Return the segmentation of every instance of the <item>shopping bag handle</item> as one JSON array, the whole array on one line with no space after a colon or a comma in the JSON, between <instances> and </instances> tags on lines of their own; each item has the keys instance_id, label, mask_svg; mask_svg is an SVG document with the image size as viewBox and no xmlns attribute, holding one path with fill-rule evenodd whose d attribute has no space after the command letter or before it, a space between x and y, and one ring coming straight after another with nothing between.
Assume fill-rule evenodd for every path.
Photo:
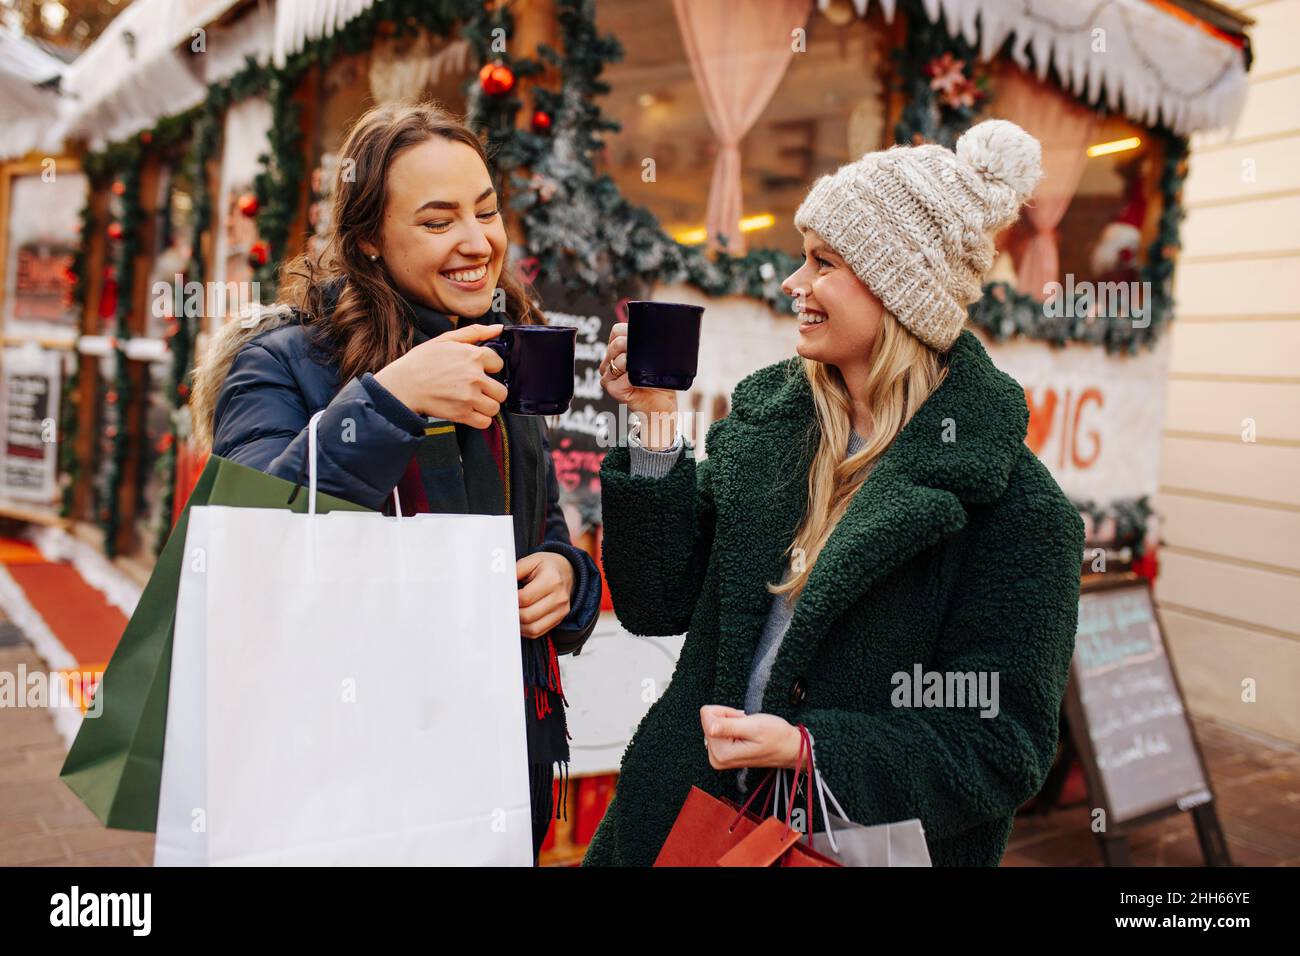
<instances>
[{"instance_id":1,"label":"shopping bag handle","mask_svg":"<svg viewBox=\"0 0 1300 956\"><path fill-rule=\"evenodd\" d=\"M808 828L806 835L810 847L812 843L813 798L812 793L815 769L812 760L811 736L804 725L799 724L800 738L800 747L795 769L795 775L787 802L786 825L786 834L792 829L794 804L794 795L798 788L800 779L804 772L805 762L807 766ZM778 784L782 782L781 768L773 768L753 792L732 821L729 830L733 830L763 788L769 781L773 781L772 789L769 793L768 800L776 793ZM762 815L766 816L768 802L765 798ZM775 804L773 810L774 814L780 812Z\"/></svg>"},{"instance_id":2,"label":"shopping bag handle","mask_svg":"<svg viewBox=\"0 0 1300 956\"><path fill-rule=\"evenodd\" d=\"M807 735L810 759L814 761L813 780L815 784L825 824L825 834L831 851L835 853L839 852L834 836L830 812L827 806L827 797L833 806L837 815L844 820L850 820L848 815L824 780L823 776L815 766L815 742L811 732L803 725L799 725L802 731ZM811 834L813 820L810 815L809 822L809 829ZM795 791L791 790L791 800Z\"/></svg>"},{"instance_id":3,"label":"shopping bag handle","mask_svg":"<svg viewBox=\"0 0 1300 956\"><path fill-rule=\"evenodd\" d=\"M317 434L318 422L324 413L325 409L321 409L312 415L308 424L308 508L307 515L316 516L317 492ZM392 493L394 501L396 518L402 519L402 512L398 490L395 486Z\"/></svg>"},{"instance_id":4,"label":"shopping bag handle","mask_svg":"<svg viewBox=\"0 0 1300 956\"><path fill-rule=\"evenodd\" d=\"M315 516L317 503L317 431L318 423L324 412L324 408L311 416L308 425L308 516Z\"/></svg>"},{"instance_id":5,"label":"shopping bag handle","mask_svg":"<svg viewBox=\"0 0 1300 956\"><path fill-rule=\"evenodd\" d=\"M812 831L815 824L814 810L812 800L812 789L815 784L826 825L825 832L832 851L838 853L827 803L828 796L840 818L848 819L848 815L830 790L816 765L814 739L809 729L803 724L796 725L801 733L801 741L806 739L807 759L811 772L808 782L808 841L812 842ZM779 814L783 795L788 805L792 808L795 794L799 786L799 775L797 771L787 796L783 771L790 768L781 768L781 771L774 771L759 784L760 788L768 782L772 775L776 775L776 782L771 792L779 796L773 808L773 814ZM767 805L765 801L763 815L766 815Z\"/></svg>"}]
</instances>

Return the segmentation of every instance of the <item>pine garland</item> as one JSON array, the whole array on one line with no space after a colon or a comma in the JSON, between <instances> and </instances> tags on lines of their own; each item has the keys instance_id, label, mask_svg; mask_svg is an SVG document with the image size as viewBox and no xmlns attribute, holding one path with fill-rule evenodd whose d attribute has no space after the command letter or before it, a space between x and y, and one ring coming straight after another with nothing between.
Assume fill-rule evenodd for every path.
<instances>
[{"instance_id":1,"label":"pine garland","mask_svg":"<svg viewBox=\"0 0 1300 956\"><path fill-rule=\"evenodd\" d=\"M975 105L956 105L943 102L935 94L927 68L947 56L962 63L962 73L970 83L975 84L974 69L978 51L960 35L950 34L942 16L938 22L931 22L917 0L903 0L899 7L906 18L907 28L903 47L894 53L896 72L905 103L895 127L895 143L909 146L924 143L938 143L952 149L960 133L973 122L978 112Z\"/></svg>"},{"instance_id":2,"label":"pine garland","mask_svg":"<svg viewBox=\"0 0 1300 956\"><path fill-rule=\"evenodd\" d=\"M476 78L471 78L466 87L468 125L486 139L488 152L494 158L498 173L519 166L519 157L512 151L515 147L515 119L523 103L518 94L518 83L508 92L497 94L486 93ZM509 51L514 32L514 20L508 6L503 3L490 10L484 6L465 19L460 28L461 38L468 42L480 64L500 64L508 68L518 80L534 77L542 71L542 66L531 58L518 57ZM504 44L497 44L497 30L505 40Z\"/></svg>"},{"instance_id":3,"label":"pine garland","mask_svg":"<svg viewBox=\"0 0 1300 956\"><path fill-rule=\"evenodd\" d=\"M171 362L169 374L170 424L156 467L161 477L163 494L155 540L155 551L160 554L166 543L175 502L179 446L189 437L188 398L192 383L192 357L201 315L192 317L182 305L177 310L169 336ZM186 269L186 282L204 283L206 279L202 251L202 241L212 224L213 200L209 188L207 164L216 154L220 133L220 115L214 97L206 101L193 129L187 162L193 185L192 208L193 218L190 231L191 256Z\"/></svg>"},{"instance_id":4,"label":"pine garland","mask_svg":"<svg viewBox=\"0 0 1300 956\"><path fill-rule=\"evenodd\" d=\"M118 292L113 333L114 379L106 403L113 432L111 449L107 461L98 513L100 526L103 530L105 554L111 558L117 554L117 537L120 526L120 493L127 453L127 432L124 411L132 398L124 343L132 337L130 326L136 259L140 251L140 230L144 217L140 196L142 152L139 141L126 154L129 160L122 172L123 192L123 207L120 223L122 232L115 265L116 284ZM143 134L147 143L149 134Z\"/></svg>"},{"instance_id":5,"label":"pine garland","mask_svg":"<svg viewBox=\"0 0 1300 956\"><path fill-rule=\"evenodd\" d=\"M254 180L254 191L258 201L257 222L261 239L266 245L268 253L266 260L255 268L254 276L267 302L275 298L278 267L286 252L291 228L299 203L301 183L305 174L305 162L301 150L301 135L298 122L300 108L292 98L299 77L276 72L269 78L268 95L272 119L268 133L270 150L259 157L263 167Z\"/></svg>"},{"instance_id":6,"label":"pine garland","mask_svg":"<svg viewBox=\"0 0 1300 956\"><path fill-rule=\"evenodd\" d=\"M1150 518L1154 512L1146 495L1135 498L1116 499L1105 505L1100 505L1089 499L1071 501L1077 510L1090 518L1094 529L1100 528L1108 519L1114 521L1115 531L1113 539L1107 543L1116 550L1130 549L1134 561L1140 559L1146 554L1146 539Z\"/></svg>"},{"instance_id":7,"label":"pine garland","mask_svg":"<svg viewBox=\"0 0 1300 956\"><path fill-rule=\"evenodd\" d=\"M80 355L75 350L72 354L72 372L64 379L60 410L59 471L63 485L61 492L60 515L64 518L72 518L75 501L76 488L81 476L81 468L75 445L79 430L79 419L76 399L80 383ZM89 265L90 243L98 228L97 219L94 213L94 197L102 183L88 177L88 189L86 201L80 212L79 242L71 265L73 277L72 302L78 324L83 321L84 307L90 286Z\"/></svg>"},{"instance_id":8,"label":"pine garland","mask_svg":"<svg viewBox=\"0 0 1300 956\"><path fill-rule=\"evenodd\" d=\"M619 131L620 124L604 116L596 100L610 89L599 77L607 64L622 59L623 49L615 37L598 35L592 0L559 0L556 5L564 53L543 45L538 52L562 77L559 90L535 89L535 109L551 119L548 131L514 130L503 145L497 161L507 170L527 169L531 175L514 175L511 205L521 213L530 253L537 258L541 271L552 276L565 275L568 286L602 295L616 295L628 285L685 282L712 296L744 295L762 300L774 308L788 310L793 303L780 289L781 279L798 268L799 260L779 250L754 250L741 257L721 253L713 260L700 248L681 245L665 233L653 213L624 199L611 176L596 173L593 157L604 148L604 134Z\"/></svg>"}]
</instances>

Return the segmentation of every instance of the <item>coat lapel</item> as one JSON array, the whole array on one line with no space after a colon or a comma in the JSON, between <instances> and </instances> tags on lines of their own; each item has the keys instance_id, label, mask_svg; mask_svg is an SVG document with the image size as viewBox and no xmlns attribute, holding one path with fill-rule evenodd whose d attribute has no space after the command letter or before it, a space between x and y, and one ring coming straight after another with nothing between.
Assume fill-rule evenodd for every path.
<instances>
[{"instance_id":1,"label":"coat lapel","mask_svg":"<svg viewBox=\"0 0 1300 956\"><path fill-rule=\"evenodd\" d=\"M775 661L764 700L764 710L779 713L788 709L786 697L793 679L803 671L833 621L872 586L908 560L966 526L966 503L994 502L1003 492L1026 434L1028 414L1022 387L995 367L978 339L966 329L954 344L947 377L897 436L854 498L816 562ZM778 581L784 568L783 553L797 529L806 505L808 469L819 435L810 391L797 359L788 365L798 373L785 378L766 400L742 411L739 396L734 414L716 425L710 439L718 514L717 532L720 567L720 641L713 701L741 708L754 652L772 600L762 583Z\"/></svg>"}]
</instances>

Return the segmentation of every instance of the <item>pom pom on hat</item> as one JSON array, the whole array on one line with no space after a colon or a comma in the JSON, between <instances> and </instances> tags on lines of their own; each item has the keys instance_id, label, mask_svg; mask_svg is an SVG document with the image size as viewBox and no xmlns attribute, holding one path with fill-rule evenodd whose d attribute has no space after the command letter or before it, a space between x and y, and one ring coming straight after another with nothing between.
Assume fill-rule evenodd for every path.
<instances>
[{"instance_id":1,"label":"pom pom on hat","mask_svg":"<svg viewBox=\"0 0 1300 956\"><path fill-rule=\"evenodd\" d=\"M986 179L1006 185L1021 199L1029 198L1042 176L1042 157L1040 142L1011 121L994 119L979 123L969 129L958 139L955 150L957 157L972 167Z\"/></svg>"},{"instance_id":2,"label":"pom pom on hat","mask_svg":"<svg viewBox=\"0 0 1300 956\"><path fill-rule=\"evenodd\" d=\"M866 155L817 180L793 217L797 229L812 229L832 247L899 322L925 343L940 351L950 348L966 323L968 305L978 300L996 253L994 234L1014 222L1042 176L1042 149L1037 140L1015 124L1001 119L978 123L959 138L954 151L937 144L898 146Z\"/></svg>"}]
</instances>

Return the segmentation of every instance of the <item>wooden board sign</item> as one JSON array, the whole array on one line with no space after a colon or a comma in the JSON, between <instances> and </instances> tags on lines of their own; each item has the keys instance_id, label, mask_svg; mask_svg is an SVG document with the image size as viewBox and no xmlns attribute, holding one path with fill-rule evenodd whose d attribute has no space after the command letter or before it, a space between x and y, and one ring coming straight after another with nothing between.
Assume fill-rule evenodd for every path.
<instances>
[{"instance_id":1,"label":"wooden board sign","mask_svg":"<svg viewBox=\"0 0 1300 956\"><path fill-rule=\"evenodd\" d=\"M1080 597L1078 627L1066 703L1071 732L1087 776L1092 807L1106 811L1103 847L1132 828L1173 813L1193 811L1200 833L1211 863L1222 847L1208 774L1188 716L1147 581L1130 575L1084 587Z\"/></svg>"}]
</instances>

